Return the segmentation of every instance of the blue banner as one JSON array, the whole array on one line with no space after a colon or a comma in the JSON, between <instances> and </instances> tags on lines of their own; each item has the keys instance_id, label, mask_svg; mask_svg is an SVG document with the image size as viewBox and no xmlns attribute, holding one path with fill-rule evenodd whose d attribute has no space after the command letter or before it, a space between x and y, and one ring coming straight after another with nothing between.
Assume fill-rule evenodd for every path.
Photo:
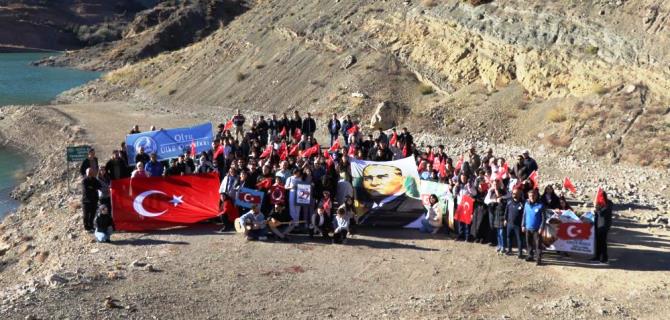
<instances>
[{"instance_id":1,"label":"blue banner","mask_svg":"<svg viewBox=\"0 0 670 320\"><path fill-rule=\"evenodd\" d=\"M127 135L126 140L126 145L128 156L129 165L135 164L135 157L141 147L146 154L156 153L159 161L177 157L185 152L190 152L192 144L195 144L197 153L211 149L212 139L212 123L206 123L194 127L178 128L144 132L136 134Z\"/></svg>"},{"instance_id":2,"label":"blue banner","mask_svg":"<svg viewBox=\"0 0 670 320\"><path fill-rule=\"evenodd\" d=\"M240 188L237 194L235 201L235 205L245 208L250 208L255 205L260 207L262 203L264 196L264 192L253 189L245 188Z\"/></svg>"}]
</instances>

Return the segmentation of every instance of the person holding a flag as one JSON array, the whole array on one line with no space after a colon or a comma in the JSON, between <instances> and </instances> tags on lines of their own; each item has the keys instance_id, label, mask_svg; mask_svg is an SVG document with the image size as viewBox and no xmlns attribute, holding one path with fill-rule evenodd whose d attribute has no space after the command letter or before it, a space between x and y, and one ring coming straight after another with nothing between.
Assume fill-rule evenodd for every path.
<instances>
[{"instance_id":1,"label":"person holding a flag","mask_svg":"<svg viewBox=\"0 0 670 320\"><path fill-rule=\"evenodd\" d=\"M608 233L612 224L612 211L613 203L608 198L606 192L599 188L594 202L595 206L595 256L590 260L597 261L604 264L608 263L607 240Z\"/></svg>"}]
</instances>

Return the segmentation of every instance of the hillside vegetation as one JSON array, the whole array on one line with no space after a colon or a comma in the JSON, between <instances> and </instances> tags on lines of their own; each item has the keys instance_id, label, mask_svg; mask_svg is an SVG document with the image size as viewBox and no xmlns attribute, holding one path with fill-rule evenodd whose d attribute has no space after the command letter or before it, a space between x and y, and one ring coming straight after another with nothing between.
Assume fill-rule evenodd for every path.
<instances>
[{"instance_id":1,"label":"hillside vegetation","mask_svg":"<svg viewBox=\"0 0 670 320\"><path fill-rule=\"evenodd\" d=\"M572 154L579 153L605 157L616 163L622 160L645 165L670 167L670 118L668 106L670 99L670 49L667 30L670 5L647 1L534 1L530 7L526 1L494 1L474 6L464 1L293 1L268 1L250 2L250 9L203 40L179 51L161 55L111 72L89 92L106 94L136 89L167 102L195 106L227 106L279 112L299 108L325 114L332 112L349 113L368 119L375 111L386 110L377 124L384 126L407 124L450 135L524 144L537 143Z\"/></svg>"}]
</instances>

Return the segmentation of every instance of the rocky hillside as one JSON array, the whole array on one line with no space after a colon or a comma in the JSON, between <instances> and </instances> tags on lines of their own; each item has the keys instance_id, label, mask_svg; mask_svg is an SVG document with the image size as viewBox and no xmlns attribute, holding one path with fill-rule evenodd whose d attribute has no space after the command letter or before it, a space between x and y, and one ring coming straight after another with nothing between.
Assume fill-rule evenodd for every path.
<instances>
[{"instance_id":1,"label":"rocky hillside","mask_svg":"<svg viewBox=\"0 0 670 320\"><path fill-rule=\"evenodd\" d=\"M197 42L228 23L247 9L246 1L234 0L205 0L183 1L170 0L162 2L151 8L137 13L134 17L123 29L117 39L76 51L68 52L64 55L48 58L37 63L41 65L73 66L85 69L100 70L111 70L155 56L163 52L176 50Z\"/></svg>"},{"instance_id":2,"label":"rocky hillside","mask_svg":"<svg viewBox=\"0 0 670 320\"><path fill-rule=\"evenodd\" d=\"M655 1L535 1L531 7L526 1L500 0L477 5L461 1L275 1L256 2L251 9L204 40L184 49L110 72L103 80L88 86L82 94L104 99L137 91L170 103L193 105L220 105L277 111L301 108L324 114L334 111L354 114L368 119L375 111L381 118L380 125L387 127L403 123L444 134L520 144L538 144L564 151L566 156L591 154L612 160L670 168L670 68L670 38L667 33L670 4L659 4Z\"/></svg>"},{"instance_id":3,"label":"rocky hillside","mask_svg":"<svg viewBox=\"0 0 670 320\"><path fill-rule=\"evenodd\" d=\"M60 50L75 49L120 38L121 31L137 12L146 9L155 4L156 0L128 0L116 1L94 0L0 0L0 50Z\"/></svg>"}]
</instances>

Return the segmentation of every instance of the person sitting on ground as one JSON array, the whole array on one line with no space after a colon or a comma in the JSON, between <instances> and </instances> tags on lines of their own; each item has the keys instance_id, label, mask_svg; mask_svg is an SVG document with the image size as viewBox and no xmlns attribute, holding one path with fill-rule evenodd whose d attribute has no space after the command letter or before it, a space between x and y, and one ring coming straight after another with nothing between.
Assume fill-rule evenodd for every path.
<instances>
[{"instance_id":1,"label":"person sitting on ground","mask_svg":"<svg viewBox=\"0 0 670 320\"><path fill-rule=\"evenodd\" d=\"M426 215L421 221L421 226L420 231L425 233L429 233L436 234L440 229L442 225L442 218L439 213L438 202L439 200L435 194L431 194L429 197L429 203L430 205L427 209Z\"/></svg>"},{"instance_id":2,"label":"person sitting on ground","mask_svg":"<svg viewBox=\"0 0 670 320\"><path fill-rule=\"evenodd\" d=\"M343 208L345 211L345 215L350 217L349 232L349 237L353 237L356 232L356 226L358 223L358 218L355 213L355 209L354 202L352 195L347 195L343 203L339 206L338 210Z\"/></svg>"},{"instance_id":3,"label":"person sitting on ground","mask_svg":"<svg viewBox=\"0 0 670 320\"><path fill-rule=\"evenodd\" d=\"M346 215L346 210L343 208L338 208L336 216L333 223L334 228L333 243L340 244L346 244L346 240L349 229L350 217Z\"/></svg>"},{"instance_id":4,"label":"person sitting on ground","mask_svg":"<svg viewBox=\"0 0 670 320\"><path fill-rule=\"evenodd\" d=\"M96 216L93 223L95 228L94 235L97 242L103 242L107 243L112 242L110 238L113 231L113 220L108 208L104 205L99 205Z\"/></svg>"},{"instance_id":5,"label":"person sitting on ground","mask_svg":"<svg viewBox=\"0 0 670 320\"><path fill-rule=\"evenodd\" d=\"M309 232L310 239L315 235L321 235L325 238L329 238L329 229L328 227L331 222L330 215L323 207L318 207L316 214L311 215L311 222Z\"/></svg>"},{"instance_id":6,"label":"person sitting on ground","mask_svg":"<svg viewBox=\"0 0 670 320\"><path fill-rule=\"evenodd\" d=\"M281 240L286 242L290 241L288 235L294 228L296 224L292 220L286 207L279 204L275 204L269 216L268 226L272 233L277 236Z\"/></svg>"},{"instance_id":7,"label":"person sitting on ground","mask_svg":"<svg viewBox=\"0 0 670 320\"><path fill-rule=\"evenodd\" d=\"M267 233L265 216L257 205L253 205L250 211L240 217L240 224L244 230L244 234L247 240L259 240L263 241L267 240Z\"/></svg>"}]
</instances>

